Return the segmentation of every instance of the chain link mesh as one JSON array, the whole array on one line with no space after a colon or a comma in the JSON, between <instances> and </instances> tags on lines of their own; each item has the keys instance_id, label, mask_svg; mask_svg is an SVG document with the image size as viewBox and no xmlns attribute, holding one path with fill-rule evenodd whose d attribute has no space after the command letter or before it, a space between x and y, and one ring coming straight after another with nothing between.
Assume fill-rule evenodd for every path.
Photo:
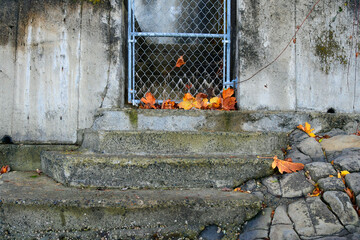
<instances>
[{"instance_id":1,"label":"chain link mesh","mask_svg":"<svg viewBox=\"0 0 360 240\"><path fill-rule=\"evenodd\" d=\"M189 92L195 95L200 92L206 93L211 96L216 96L221 92L222 88L223 78L224 44L221 37L186 37L178 36L166 37L152 36L139 36L135 37L134 65L135 69L134 75L135 81L134 91L135 89L134 99L141 99L147 92L151 92L158 100L171 99L177 101L181 101L184 93ZM223 34L224 30L224 13L225 9L223 0L134 0L135 24L135 31L145 33L191 33L214 34ZM177 59L182 56L186 64L176 68Z\"/></svg>"}]
</instances>

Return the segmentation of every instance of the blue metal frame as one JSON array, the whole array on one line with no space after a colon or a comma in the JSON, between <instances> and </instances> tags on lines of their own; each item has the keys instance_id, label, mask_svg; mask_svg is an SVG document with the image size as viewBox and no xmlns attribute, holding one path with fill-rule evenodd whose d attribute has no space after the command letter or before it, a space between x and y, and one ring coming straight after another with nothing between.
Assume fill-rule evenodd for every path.
<instances>
[{"instance_id":1,"label":"blue metal frame","mask_svg":"<svg viewBox=\"0 0 360 240\"><path fill-rule=\"evenodd\" d=\"M224 88L232 86L235 87L234 80L230 80L230 48L231 42L230 38L231 34L231 0L224 0L224 34L220 34L188 33L170 33L148 32L135 32L135 0L128 0L128 102L134 105L138 104L140 100L135 99L135 47L136 37L185 37L218 38L222 38L224 48L223 61L223 84Z\"/></svg>"}]
</instances>

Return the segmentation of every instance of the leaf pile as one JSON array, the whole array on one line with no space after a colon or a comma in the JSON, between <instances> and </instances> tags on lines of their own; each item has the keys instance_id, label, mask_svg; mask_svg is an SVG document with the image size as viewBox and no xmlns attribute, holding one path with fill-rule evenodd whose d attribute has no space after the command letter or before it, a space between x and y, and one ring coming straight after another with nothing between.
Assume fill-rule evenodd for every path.
<instances>
[{"instance_id":1,"label":"leaf pile","mask_svg":"<svg viewBox=\"0 0 360 240\"><path fill-rule=\"evenodd\" d=\"M229 89L224 89L221 96L215 97L208 99L208 95L202 93L198 93L194 98L190 93L186 93L183 98L183 101L177 104L169 99L163 101L162 105L156 104L156 100L154 96L149 92L145 94L145 97L141 98L140 109L183 109L188 110L192 109L215 110L227 110L225 111L235 110L236 100L235 96L233 98L234 93L234 89L228 88Z\"/></svg>"}]
</instances>

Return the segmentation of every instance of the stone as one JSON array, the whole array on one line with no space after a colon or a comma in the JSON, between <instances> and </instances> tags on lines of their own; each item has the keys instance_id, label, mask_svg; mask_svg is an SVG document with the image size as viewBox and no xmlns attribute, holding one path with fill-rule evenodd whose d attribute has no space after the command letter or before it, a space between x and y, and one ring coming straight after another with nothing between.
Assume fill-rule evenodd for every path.
<instances>
[{"instance_id":1,"label":"stone","mask_svg":"<svg viewBox=\"0 0 360 240\"><path fill-rule=\"evenodd\" d=\"M266 186L269 193L275 196L281 196L280 183L277 177L272 176L267 178L266 178L262 180L262 184Z\"/></svg>"},{"instance_id":2,"label":"stone","mask_svg":"<svg viewBox=\"0 0 360 240\"><path fill-rule=\"evenodd\" d=\"M327 177L330 175L337 175L337 173L334 168L330 163L320 162L314 162L305 165L305 170L308 171L310 175L312 180L316 182L321 178Z\"/></svg>"},{"instance_id":3,"label":"stone","mask_svg":"<svg viewBox=\"0 0 360 240\"><path fill-rule=\"evenodd\" d=\"M345 152L339 156L334 159L334 165L341 169L342 170L346 170L350 172L360 172L360 148L359 151L351 151Z\"/></svg>"},{"instance_id":4,"label":"stone","mask_svg":"<svg viewBox=\"0 0 360 240\"><path fill-rule=\"evenodd\" d=\"M350 148L360 148L360 136L352 135L339 135L328 139L324 139L321 143L322 148L327 152L340 151Z\"/></svg>"},{"instance_id":5,"label":"stone","mask_svg":"<svg viewBox=\"0 0 360 240\"><path fill-rule=\"evenodd\" d=\"M357 121L353 121L349 122L343 127L344 131L348 134L352 134L357 132L359 126L359 122Z\"/></svg>"},{"instance_id":6,"label":"stone","mask_svg":"<svg viewBox=\"0 0 360 240\"><path fill-rule=\"evenodd\" d=\"M356 203L359 208L360 206L360 194L356 196Z\"/></svg>"},{"instance_id":7,"label":"stone","mask_svg":"<svg viewBox=\"0 0 360 240\"><path fill-rule=\"evenodd\" d=\"M323 198L330 206L332 210L337 216L340 220L343 225L356 225L359 221L357 213L353 207L349 197L346 193L337 191L328 191L323 194Z\"/></svg>"},{"instance_id":8,"label":"stone","mask_svg":"<svg viewBox=\"0 0 360 240\"><path fill-rule=\"evenodd\" d=\"M247 232L255 230L264 230L268 231L271 223L271 219L272 209L270 208L265 208L257 214L257 216L246 223L244 227L244 232Z\"/></svg>"},{"instance_id":9,"label":"stone","mask_svg":"<svg viewBox=\"0 0 360 240\"><path fill-rule=\"evenodd\" d=\"M294 146L298 144L302 141L309 138L309 135L303 131L298 129L296 129L290 133L289 136L289 141L291 146Z\"/></svg>"},{"instance_id":10,"label":"stone","mask_svg":"<svg viewBox=\"0 0 360 240\"><path fill-rule=\"evenodd\" d=\"M247 191L254 192L252 191L256 190L257 186L257 184L256 180L252 179L253 180L250 180L245 183L244 184L241 188L243 189L241 190Z\"/></svg>"},{"instance_id":11,"label":"stone","mask_svg":"<svg viewBox=\"0 0 360 240\"><path fill-rule=\"evenodd\" d=\"M325 157L322 149L320 143L319 143L314 139L316 138L307 138L301 142L296 146L299 150L301 152L308 156L314 161L320 161L324 162L325 161Z\"/></svg>"},{"instance_id":12,"label":"stone","mask_svg":"<svg viewBox=\"0 0 360 240\"><path fill-rule=\"evenodd\" d=\"M224 234L221 228L215 225L210 225L212 226L207 226L199 235L199 240L219 240L223 238L224 236Z\"/></svg>"},{"instance_id":13,"label":"stone","mask_svg":"<svg viewBox=\"0 0 360 240\"><path fill-rule=\"evenodd\" d=\"M337 175L334 175L334 177L330 177L324 178L318 180L319 188L323 190L324 191L343 191L345 187L345 186L342 180L338 178L337 179Z\"/></svg>"},{"instance_id":14,"label":"stone","mask_svg":"<svg viewBox=\"0 0 360 240\"><path fill-rule=\"evenodd\" d=\"M350 189L354 191L355 195L356 195L360 194L360 173L350 173L345 176L346 183L349 187Z\"/></svg>"},{"instance_id":15,"label":"stone","mask_svg":"<svg viewBox=\"0 0 360 240\"><path fill-rule=\"evenodd\" d=\"M239 239L242 240L260 239L267 238L271 222L271 217L272 209L270 208L265 208L264 210L259 213L256 217L247 222L244 226L244 230L242 234L240 234Z\"/></svg>"},{"instance_id":16,"label":"stone","mask_svg":"<svg viewBox=\"0 0 360 240\"><path fill-rule=\"evenodd\" d=\"M312 160L309 156L304 154L301 152L295 147L293 149L289 150L286 156L286 158L291 158L293 162L298 163L306 164L312 162Z\"/></svg>"},{"instance_id":17,"label":"stone","mask_svg":"<svg viewBox=\"0 0 360 240\"><path fill-rule=\"evenodd\" d=\"M270 231L269 239L280 240L300 240L299 236L297 234L294 230L292 226L293 225L272 225Z\"/></svg>"},{"instance_id":18,"label":"stone","mask_svg":"<svg viewBox=\"0 0 360 240\"><path fill-rule=\"evenodd\" d=\"M320 198L321 197L313 197L311 198L307 198L306 200L306 204L308 207L309 211L315 231L316 235L332 236L337 233L341 232L344 228L333 213L329 210L327 206Z\"/></svg>"},{"instance_id":19,"label":"stone","mask_svg":"<svg viewBox=\"0 0 360 240\"><path fill-rule=\"evenodd\" d=\"M314 187L306 178L303 171L300 171L295 173L287 174L280 180L280 184L281 192L283 197L288 198L298 197L305 196L309 193L313 191Z\"/></svg>"},{"instance_id":20,"label":"stone","mask_svg":"<svg viewBox=\"0 0 360 240\"><path fill-rule=\"evenodd\" d=\"M346 131L343 130L338 128L335 128L327 132L319 134L321 136L327 135L331 137L337 136L340 135L345 135L347 134Z\"/></svg>"},{"instance_id":21,"label":"stone","mask_svg":"<svg viewBox=\"0 0 360 240\"><path fill-rule=\"evenodd\" d=\"M255 230L251 231L245 232L241 234L240 233L239 240L252 240L263 239L268 238L268 230Z\"/></svg>"},{"instance_id":22,"label":"stone","mask_svg":"<svg viewBox=\"0 0 360 240\"><path fill-rule=\"evenodd\" d=\"M280 206L276 208L272 222L272 225L292 225L292 223L288 215L287 214L287 206L283 205Z\"/></svg>"},{"instance_id":23,"label":"stone","mask_svg":"<svg viewBox=\"0 0 360 240\"><path fill-rule=\"evenodd\" d=\"M315 235L315 229L312 223L312 221L306 202L302 199L290 204L288 207L288 214L294 225L296 232L301 236L310 237Z\"/></svg>"},{"instance_id":24,"label":"stone","mask_svg":"<svg viewBox=\"0 0 360 240\"><path fill-rule=\"evenodd\" d=\"M348 240L350 239L346 237L332 236L330 237L315 238L317 239L315 240Z\"/></svg>"}]
</instances>

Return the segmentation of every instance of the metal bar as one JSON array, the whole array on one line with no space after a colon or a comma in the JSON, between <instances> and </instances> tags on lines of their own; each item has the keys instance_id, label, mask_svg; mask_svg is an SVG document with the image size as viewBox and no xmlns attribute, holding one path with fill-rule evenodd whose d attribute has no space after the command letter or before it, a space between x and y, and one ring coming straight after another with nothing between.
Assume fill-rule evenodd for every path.
<instances>
[{"instance_id":1,"label":"metal bar","mask_svg":"<svg viewBox=\"0 0 360 240\"><path fill-rule=\"evenodd\" d=\"M135 36L132 36L132 72L132 95L133 105L135 105L135 103L134 101L136 96L134 95L136 94L135 87L135 45L136 43ZM132 32L135 32L135 2L136 1L132 0Z\"/></svg>"},{"instance_id":2,"label":"metal bar","mask_svg":"<svg viewBox=\"0 0 360 240\"><path fill-rule=\"evenodd\" d=\"M230 82L230 55L231 37L231 0L227 0L227 66L226 75L227 77L226 81L229 82Z\"/></svg>"},{"instance_id":3,"label":"metal bar","mask_svg":"<svg viewBox=\"0 0 360 240\"><path fill-rule=\"evenodd\" d=\"M226 36L227 30L227 13L226 9L227 3L226 5L227 0L225 0L223 1L224 13L224 27L223 32L224 30L223 43L223 87L226 86L226 65L227 67L226 58L226 50L227 34Z\"/></svg>"},{"instance_id":4,"label":"metal bar","mask_svg":"<svg viewBox=\"0 0 360 240\"><path fill-rule=\"evenodd\" d=\"M225 34L212 34L194 33L165 33L147 32L133 32L131 33L133 36L142 37L191 37L196 38L194 37L203 38L224 38L224 39L228 36Z\"/></svg>"},{"instance_id":5,"label":"metal bar","mask_svg":"<svg viewBox=\"0 0 360 240\"><path fill-rule=\"evenodd\" d=\"M131 42L132 38L131 33L131 17L132 12L131 7L131 0L128 0L128 100L129 104L132 100L131 95L131 89L132 89L131 85L132 73L131 75L132 70L131 57L131 48L132 50Z\"/></svg>"}]
</instances>

